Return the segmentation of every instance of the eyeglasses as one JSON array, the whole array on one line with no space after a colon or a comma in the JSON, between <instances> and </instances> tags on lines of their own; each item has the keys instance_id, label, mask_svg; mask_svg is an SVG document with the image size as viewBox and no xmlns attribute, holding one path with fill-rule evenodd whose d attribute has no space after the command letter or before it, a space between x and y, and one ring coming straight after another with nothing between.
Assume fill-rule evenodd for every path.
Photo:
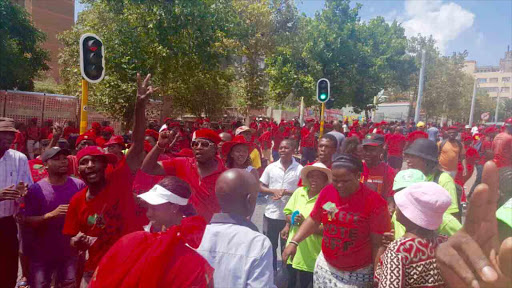
<instances>
[{"instance_id":1,"label":"eyeglasses","mask_svg":"<svg viewBox=\"0 0 512 288\"><path fill-rule=\"evenodd\" d=\"M214 143L207 141L195 141L195 140L191 142L191 147L194 148L199 148L197 147L206 148L204 149L211 147L209 146L215 145Z\"/></svg>"}]
</instances>

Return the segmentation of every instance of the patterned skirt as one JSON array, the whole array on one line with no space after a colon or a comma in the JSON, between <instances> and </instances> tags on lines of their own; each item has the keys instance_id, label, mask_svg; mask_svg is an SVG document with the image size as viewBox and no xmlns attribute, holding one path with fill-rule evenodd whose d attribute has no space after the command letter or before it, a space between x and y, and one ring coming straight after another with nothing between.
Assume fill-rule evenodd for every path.
<instances>
[{"instance_id":1,"label":"patterned skirt","mask_svg":"<svg viewBox=\"0 0 512 288\"><path fill-rule=\"evenodd\" d=\"M327 263L321 251L315 265L313 283L313 288L369 288L373 287L373 265L368 266L354 271L341 271Z\"/></svg>"}]
</instances>

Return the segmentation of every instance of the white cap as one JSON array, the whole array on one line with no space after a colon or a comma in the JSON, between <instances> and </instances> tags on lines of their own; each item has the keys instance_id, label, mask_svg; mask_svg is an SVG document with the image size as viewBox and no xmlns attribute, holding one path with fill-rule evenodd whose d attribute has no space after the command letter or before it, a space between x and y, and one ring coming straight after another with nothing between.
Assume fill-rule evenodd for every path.
<instances>
[{"instance_id":1,"label":"white cap","mask_svg":"<svg viewBox=\"0 0 512 288\"><path fill-rule=\"evenodd\" d=\"M189 199L179 196L175 194L161 186L157 184L151 189L147 192L137 196L151 205L158 205L163 204L168 202L179 205L184 206L188 204Z\"/></svg>"},{"instance_id":2,"label":"white cap","mask_svg":"<svg viewBox=\"0 0 512 288\"><path fill-rule=\"evenodd\" d=\"M465 125L465 129L468 129L472 127L469 125Z\"/></svg>"}]
</instances>

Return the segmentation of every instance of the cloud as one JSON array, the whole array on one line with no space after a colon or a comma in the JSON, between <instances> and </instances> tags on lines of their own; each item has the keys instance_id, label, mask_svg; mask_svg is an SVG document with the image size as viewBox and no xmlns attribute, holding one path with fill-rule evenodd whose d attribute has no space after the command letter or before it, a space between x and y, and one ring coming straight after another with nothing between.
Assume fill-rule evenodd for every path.
<instances>
[{"instance_id":1,"label":"cloud","mask_svg":"<svg viewBox=\"0 0 512 288\"><path fill-rule=\"evenodd\" d=\"M468 29L473 25L475 16L473 13L452 2L444 3L440 0L425 1L411 0L405 1L405 13L402 24L408 37L420 35L427 36L432 35L437 42L438 47L442 53L445 49L448 42L457 38L460 34Z\"/></svg>"}]
</instances>

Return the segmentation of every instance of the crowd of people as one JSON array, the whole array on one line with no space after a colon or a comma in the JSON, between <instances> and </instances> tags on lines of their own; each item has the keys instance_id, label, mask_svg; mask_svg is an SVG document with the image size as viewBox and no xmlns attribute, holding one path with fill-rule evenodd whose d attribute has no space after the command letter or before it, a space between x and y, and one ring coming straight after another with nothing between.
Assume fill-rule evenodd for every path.
<instances>
[{"instance_id":1,"label":"crowd of people","mask_svg":"<svg viewBox=\"0 0 512 288\"><path fill-rule=\"evenodd\" d=\"M0 118L0 281L0 287L135 287L396 287L510 287L512 280L512 180L512 117L502 127L486 126L438 125L434 123L337 121L325 124L325 133L321 134L318 119L306 118L303 128L298 120L276 122L272 119L254 118L246 127L240 120L219 125L202 118L190 123L167 117L161 126L155 121L147 121L145 113L147 102L155 89L150 85L150 74L144 80L138 75L133 129L125 135L117 135L107 123L92 123L90 130L80 135L71 122L65 128L48 121L41 128L33 118L23 130L10 118ZM265 205L262 232L252 221L257 202ZM471 187L465 186L474 173L476 181ZM284 274L286 284L275 281ZM18 266L23 277L18 279Z\"/></svg>"}]
</instances>

